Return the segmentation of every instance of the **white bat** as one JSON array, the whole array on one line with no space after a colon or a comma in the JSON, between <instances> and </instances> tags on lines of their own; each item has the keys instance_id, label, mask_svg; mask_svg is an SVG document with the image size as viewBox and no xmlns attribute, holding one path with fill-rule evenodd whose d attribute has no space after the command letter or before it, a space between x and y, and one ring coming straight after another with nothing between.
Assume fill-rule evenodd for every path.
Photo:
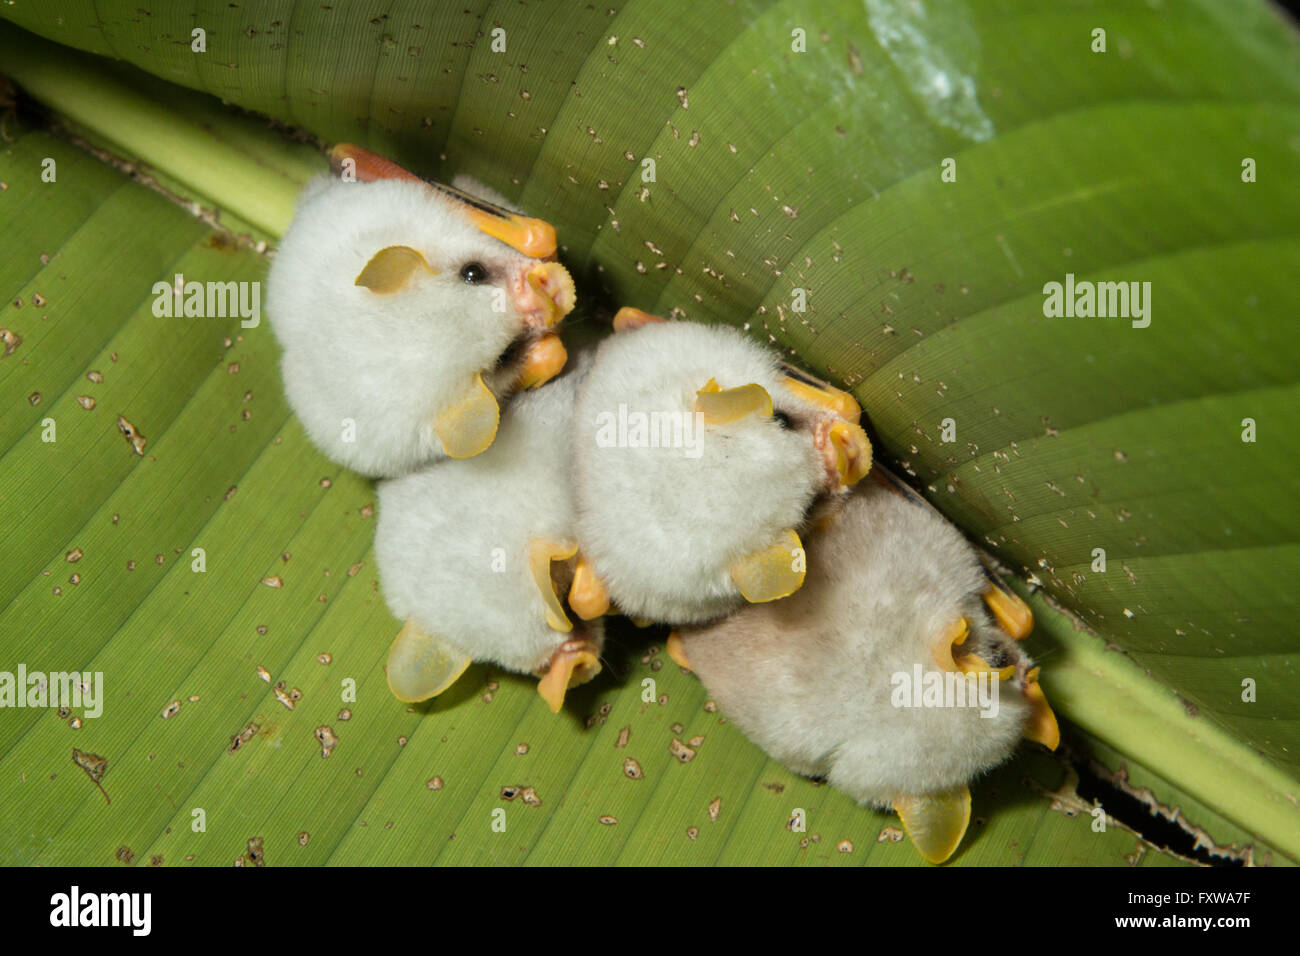
<instances>
[{"instance_id":1,"label":"white bat","mask_svg":"<svg viewBox=\"0 0 1300 956\"><path fill-rule=\"evenodd\" d=\"M522 394L505 407L497 440L477 457L440 462L403 477L380 482L375 548L383 594L393 614L407 622L389 650L388 673L389 688L403 701L425 700L446 690L472 661L489 661L515 672L538 674L540 693L554 712L560 710L566 690L598 674L604 633L600 620L573 623L560 599L572 582L577 546L569 469L569 443L575 387L582 370L574 368L542 388Z\"/></svg>"},{"instance_id":2,"label":"white bat","mask_svg":"<svg viewBox=\"0 0 1300 956\"><path fill-rule=\"evenodd\" d=\"M540 385L564 367L565 351L553 328L576 304L572 278L554 258L553 228L450 187L425 181L367 150L341 143L331 154L339 175L318 177L303 190L291 225L278 248L268 280L268 316L283 349L282 370L288 400L314 442L331 460L371 477L395 477L439 459L473 457L491 444L499 423L499 401L517 389Z\"/></svg>"},{"instance_id":3,"label":"white bat","mask_svg":"<svg viewBox=\"0 0 1300 956\"><path fill-rule=\"evenodd\" d=\"M585 596L574 608L580 615L605 611L611 604L630 617L669 623L699 622L721 616L746 602L774 601L795 591L805 579L800 533L809 507L821 493L837 494L860 479L870 467L870 443L857 423L860 410L852 397L782 364L775 354L731 328L661 320L626 308L616 318L618 333L602 342L578 394L573 447L578 533L584 555L577 571Z\"/></svg>"},{"instance_id":4,"label":"white bat","mask_svg":"<svg viewBox=\"0 0 1300 956\"><path fill-rule=\"evenodd\" d=\"M728 718L769 755L796 772L824 778L863 805L896 809L915 846L929 862L943 862L956 850L970 818L969 781L1008 758L1022 735L1054 749L1059 741L1058 725L1037 681L1038 670L1015 642L1032 628L1032 612L1016 595L989 584L974 549L943 517L870 480L819 520L823 526L808 547L808 585L785 601L747 607L720 622L669 636L668 653L698 675Z\"/></svg>"}]
</instances>

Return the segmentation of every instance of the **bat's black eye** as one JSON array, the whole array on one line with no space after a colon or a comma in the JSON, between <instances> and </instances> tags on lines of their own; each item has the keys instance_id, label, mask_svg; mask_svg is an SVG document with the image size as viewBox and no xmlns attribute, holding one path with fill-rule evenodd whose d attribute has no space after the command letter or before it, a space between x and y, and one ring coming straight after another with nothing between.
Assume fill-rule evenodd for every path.
<instances>
[{"instance_id":1,"label":"bat's black eye","mask_svg":"<svg viewBox=\"0 0 1300 956\"><path fill-rule=\"evenodd\" d=\"M778 410L774 410L773 417L780 427L784 429L790 429L793 427L790 417L785 413Z\"/></svg>"},{"instance_id":2,"label":"bat's black eye","mask_svg":"<svg viewBox=\"0 0 1300 956\"><path fill-rule=\"evenodd\" d=\"M463 265L459 273L462 280L468 284L475 285L481 284L489 280L489 273L487 268L478 262L470 262Z\"/></svg>"}]
</instances>

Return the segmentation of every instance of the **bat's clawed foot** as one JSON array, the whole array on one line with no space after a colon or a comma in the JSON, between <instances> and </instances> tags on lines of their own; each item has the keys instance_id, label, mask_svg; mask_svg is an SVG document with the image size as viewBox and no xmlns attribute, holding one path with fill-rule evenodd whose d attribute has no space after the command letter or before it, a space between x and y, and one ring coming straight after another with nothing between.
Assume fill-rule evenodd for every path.
<instances>
[{"instance_id":1,"label":"bat's clawed foot","mask_svg":"<svg viewBox=\"0 0 1300 956\"><path fill-rule=\"evenodd\" d=\"M574 570L573 577L568 595L568 603L571 610L580 618L588 621L606 614L610 610L611 603L608 591L605 585L596 573L590 561L585 555L579 554Z\"/></svg>"},{"instance_id":2,"label":"bat's clawed foot","mask_svg":"<svg viewBox=\"0 0 1300 956\"><path fill-rule=\"evenodd\" d=\"M666 652L670 658L681 667L690 670L691 668L685 650L684 642L679 632L675 630L669 634L666 643Z\"/></svg>"},{"instance_id":3,"label":"bat's clawed foot","mask_svg":"<svg viewBox=\"0 0 1300 956\"><path fill-rule=\"evenodd\" d=\"M553 713L558 713L562 708L566 693L571 688L586 683L599 674L602 668L599 658L599 647L592 641L582 637L564 642L552 656L538 684L538 692Z\"/></svg>"},{"instance_id":4,"label":"bat's clawed foot","mask_svg":"<svg viewBox=\"0 0 1300 956\"><path fill-rule=\"evenodd\" d=\"M514 383L515 387L519 389L536 388L549 381L562 371L567 361L567 351L556 333L550 332L533 339L526 347Z\"/></svg>"}]
</instances>

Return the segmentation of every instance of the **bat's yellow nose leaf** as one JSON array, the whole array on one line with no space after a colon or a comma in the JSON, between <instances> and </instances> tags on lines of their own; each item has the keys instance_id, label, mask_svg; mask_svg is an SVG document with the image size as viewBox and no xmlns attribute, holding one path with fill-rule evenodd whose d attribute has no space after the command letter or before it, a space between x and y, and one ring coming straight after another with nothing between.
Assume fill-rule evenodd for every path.
<instances>
[{"instance_id":1,"label":"bat's yellow nose leaf","mask_svg":"<svg viewBox=\"0 0 1300 956\"><path fill-rule=\"evenodd\" d=\"M441 638L424 632L412 620L408 620L389 648L387 679L391 691L400 700L407 702L419 702L441 694L455 682L471 664L471 658Z\"/></svg>"},{"instance_id":2,"label":"bat's yellow nose leaf","mask_svg":"<svg viewBox=\"0 0 1300 956\"><path fill-rule=\"evenodd\" d=\"M909 796L901 798L894 806L910 839L923 858L932 863L942 863L949 859L960 843L969 823L971 812L971 801L969 789L963 786L952 790L925 796Z\"/></svg>"},{"instance_id":3,"label":"bat's yellow nose leaf","mask_svg":"<svg viewBox=\"0 0 1300 956\"><path fill-rule=\"evenodd\" d=\"M419 251L407 246L393 245L382 249L371 258L355 280L355 285L364 287L377 294L389 294L402 290L417 274L436 274Z\"/></svg>"},{"instance_id":4,"label":"bat's yellow nose leaf","mask_svg":"<svg viewBox=\"0 0 1300 956\"><path fill-rule=\"evenodd\" d=\"M572 630L572 625L555 591L551 571L551 562L567 560L575 555L578 549L577 541L563 540L536 539L529 543L529 567L540 596L543 601L547 623L554 630L566 633Z\"/></svg>"},{"instance_id":5,"label":"bat's yellow nose leaf","mask_svg":"<svg viewBox=\"0 0 1300 956\"><path fill-rule=\"evenodd\" d=\"M695 409L704 415L704 422L709 425L725 424L752 415L770 419L774 411L770 395L761 385L753 383L735 388L710 391L708 385L697 393ZM710 379L711 383L716 390L716 382Z\"/></svg>"},{"instance_id":6,"label":"bat's yellow nose leaf","mask_svg":"<svg viewBox=\"0 0 1300 956\"><path fill-rule=\"evenodd\" d=\"M806 565L801 541L794 529L786 529L772 545L739 559L730 567L730 576L749 603L763 603L786 597L798 590L804 582Z\"/></svg>"},{"instance_id":7,"label":"bat's yellow nose leaf","mask_svg":"<svg viewBox=\"0 0 1300 956\"><path fill-rule=\"evenodd\" d=\"M462 399L442 411L435 420L434 429L447 455L455 459L470 458L486 450L493 442L499 425L500 411L498 401L484 383L481 373L476 373L473 382Z\"/></svg>"},{"instance_id":8,"label":"bat's yellow nose leaf","mask_svg":"<svg viewBox=\"0 0 1300 956\"><path fill-rule=\"evenodd\" d=\"M527 283L540 298L548 310L543 324L545 328L553 327L572 311L576 303L576 287L570 274L563 266L556 262L544 262L536 265L529 269L525 276Z\"/></svg>"},{"instance_id":9,"label":"bat's yellow nose leaf","mask_svg":"<svg viewBox=\"0 0 1300 956\"><path fill-rule=\"evenodd\" d=\"M1004 681L1009 679L1014 675L1016 668L1014 664L1009 664L999 669L995 669L985 659L974 653L969 653L955 658L956 666L962 674L972 674L987 673L995 675L999 681Z\"/></svg>"},{"instance_id":10,"label":"bat's yellow nose leaf","mask_svg":"<svg viewBox=\"0 0 1300 956\"><path fill-rule=\"evenodd\" d=\"M869 472L872 464L872 451L870 442L864 430L857 425L846 421L838 421L830 426L829 437L836 451L836 469L843 487L851 487Z\"/></svg>"}]
</instances>

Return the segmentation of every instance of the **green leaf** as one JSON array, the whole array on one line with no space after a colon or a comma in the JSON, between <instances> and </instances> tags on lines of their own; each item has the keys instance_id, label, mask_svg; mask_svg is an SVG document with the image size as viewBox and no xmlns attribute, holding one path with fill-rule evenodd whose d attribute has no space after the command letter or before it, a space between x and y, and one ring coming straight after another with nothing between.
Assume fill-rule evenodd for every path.
<instances>
[{"instance_id":1,"label":"green leaf","mask_svg":"<svg viewBox=\"0 0 1300 956\"><path fill-rule=\"evenodd\" d=\"M684 2L467 9L442 16L379 15L355 5L194 8L103 1L4 7L17 25L333 139L357 139L431 175L470 171L558 227L565 259L619 303L744 326L853 390L869 414L882 457L900 464L961 527L1036 585L1043 682L1059 713L1162 786L1196 801L1208 829L1300 857L1294 570L1300 555L1293 419L1300 347L1292 330L1300 91L1296 34L1265 3L1079 4L736 3L708 16ZM229 863L261 834L270 862L919 862L908 846L874 840L892 821L776 768L703 708L703 690L671 665L652 671L635 636L629 673L576 698L595 725L547 714L526 681L471 670L464 693L409 714L386 695L381 657L395 629L373 583L367 484L328 465L311 449L283 403L269 330L152 316L151 283L173 277L264 278L257 242L277 235L319 154L201 96L182 93L129 67L70 57L6 26L0 38L5 71L75 134L128 159L250 243L232 243L167 200L39 129L17 137L0 158L6 221L25 224L0 236L4 320L24 341L0 366L0 491L5 502L0 628L10 658L110 674L106 716L72 732L48 712L12 711L0 723L0 799L17 810L3 825L15 862L110 862L118 845L170 862ZM1028 752L976 788L976 825L955 862L1122 862L1134 839L1018 793L1057 791L1063 776L1055 761ZM1043 284L1077 279L1151 282L1152 323L1044 316ZM110 807L69 758L72 745L108 757ZM707 739L692 763L678 766L666 750L675 724ZM291 713L255 675L259 665L303 694ZM338 721L340 675L357 680L353 720ZM141 460L116 429L120 413L149 438ZM784 826L794 806L809 811L809 847ZM642 706L639 679L653 675L669 703ZM509 785L534 785L541 807L499 798ZM340 742L324 760L312 730L329 724ZM262 728L245 749L225 749L249 720ZM507 807L509 837L488 829L494 807ZM58 160L58 183L40 183L42 158ZM207 833L190 831L192 808L207 809ZM207 53L190 51L193 27L206 29ZM40 441L44 417L57 420L58 442ZM209 570L190 571L194 547L206 548ZM626 755L640 761L644 780L622 775ZM1096 27L1107 29L1107 53L1090 52Z\"/></svg>"}]
</instances>

